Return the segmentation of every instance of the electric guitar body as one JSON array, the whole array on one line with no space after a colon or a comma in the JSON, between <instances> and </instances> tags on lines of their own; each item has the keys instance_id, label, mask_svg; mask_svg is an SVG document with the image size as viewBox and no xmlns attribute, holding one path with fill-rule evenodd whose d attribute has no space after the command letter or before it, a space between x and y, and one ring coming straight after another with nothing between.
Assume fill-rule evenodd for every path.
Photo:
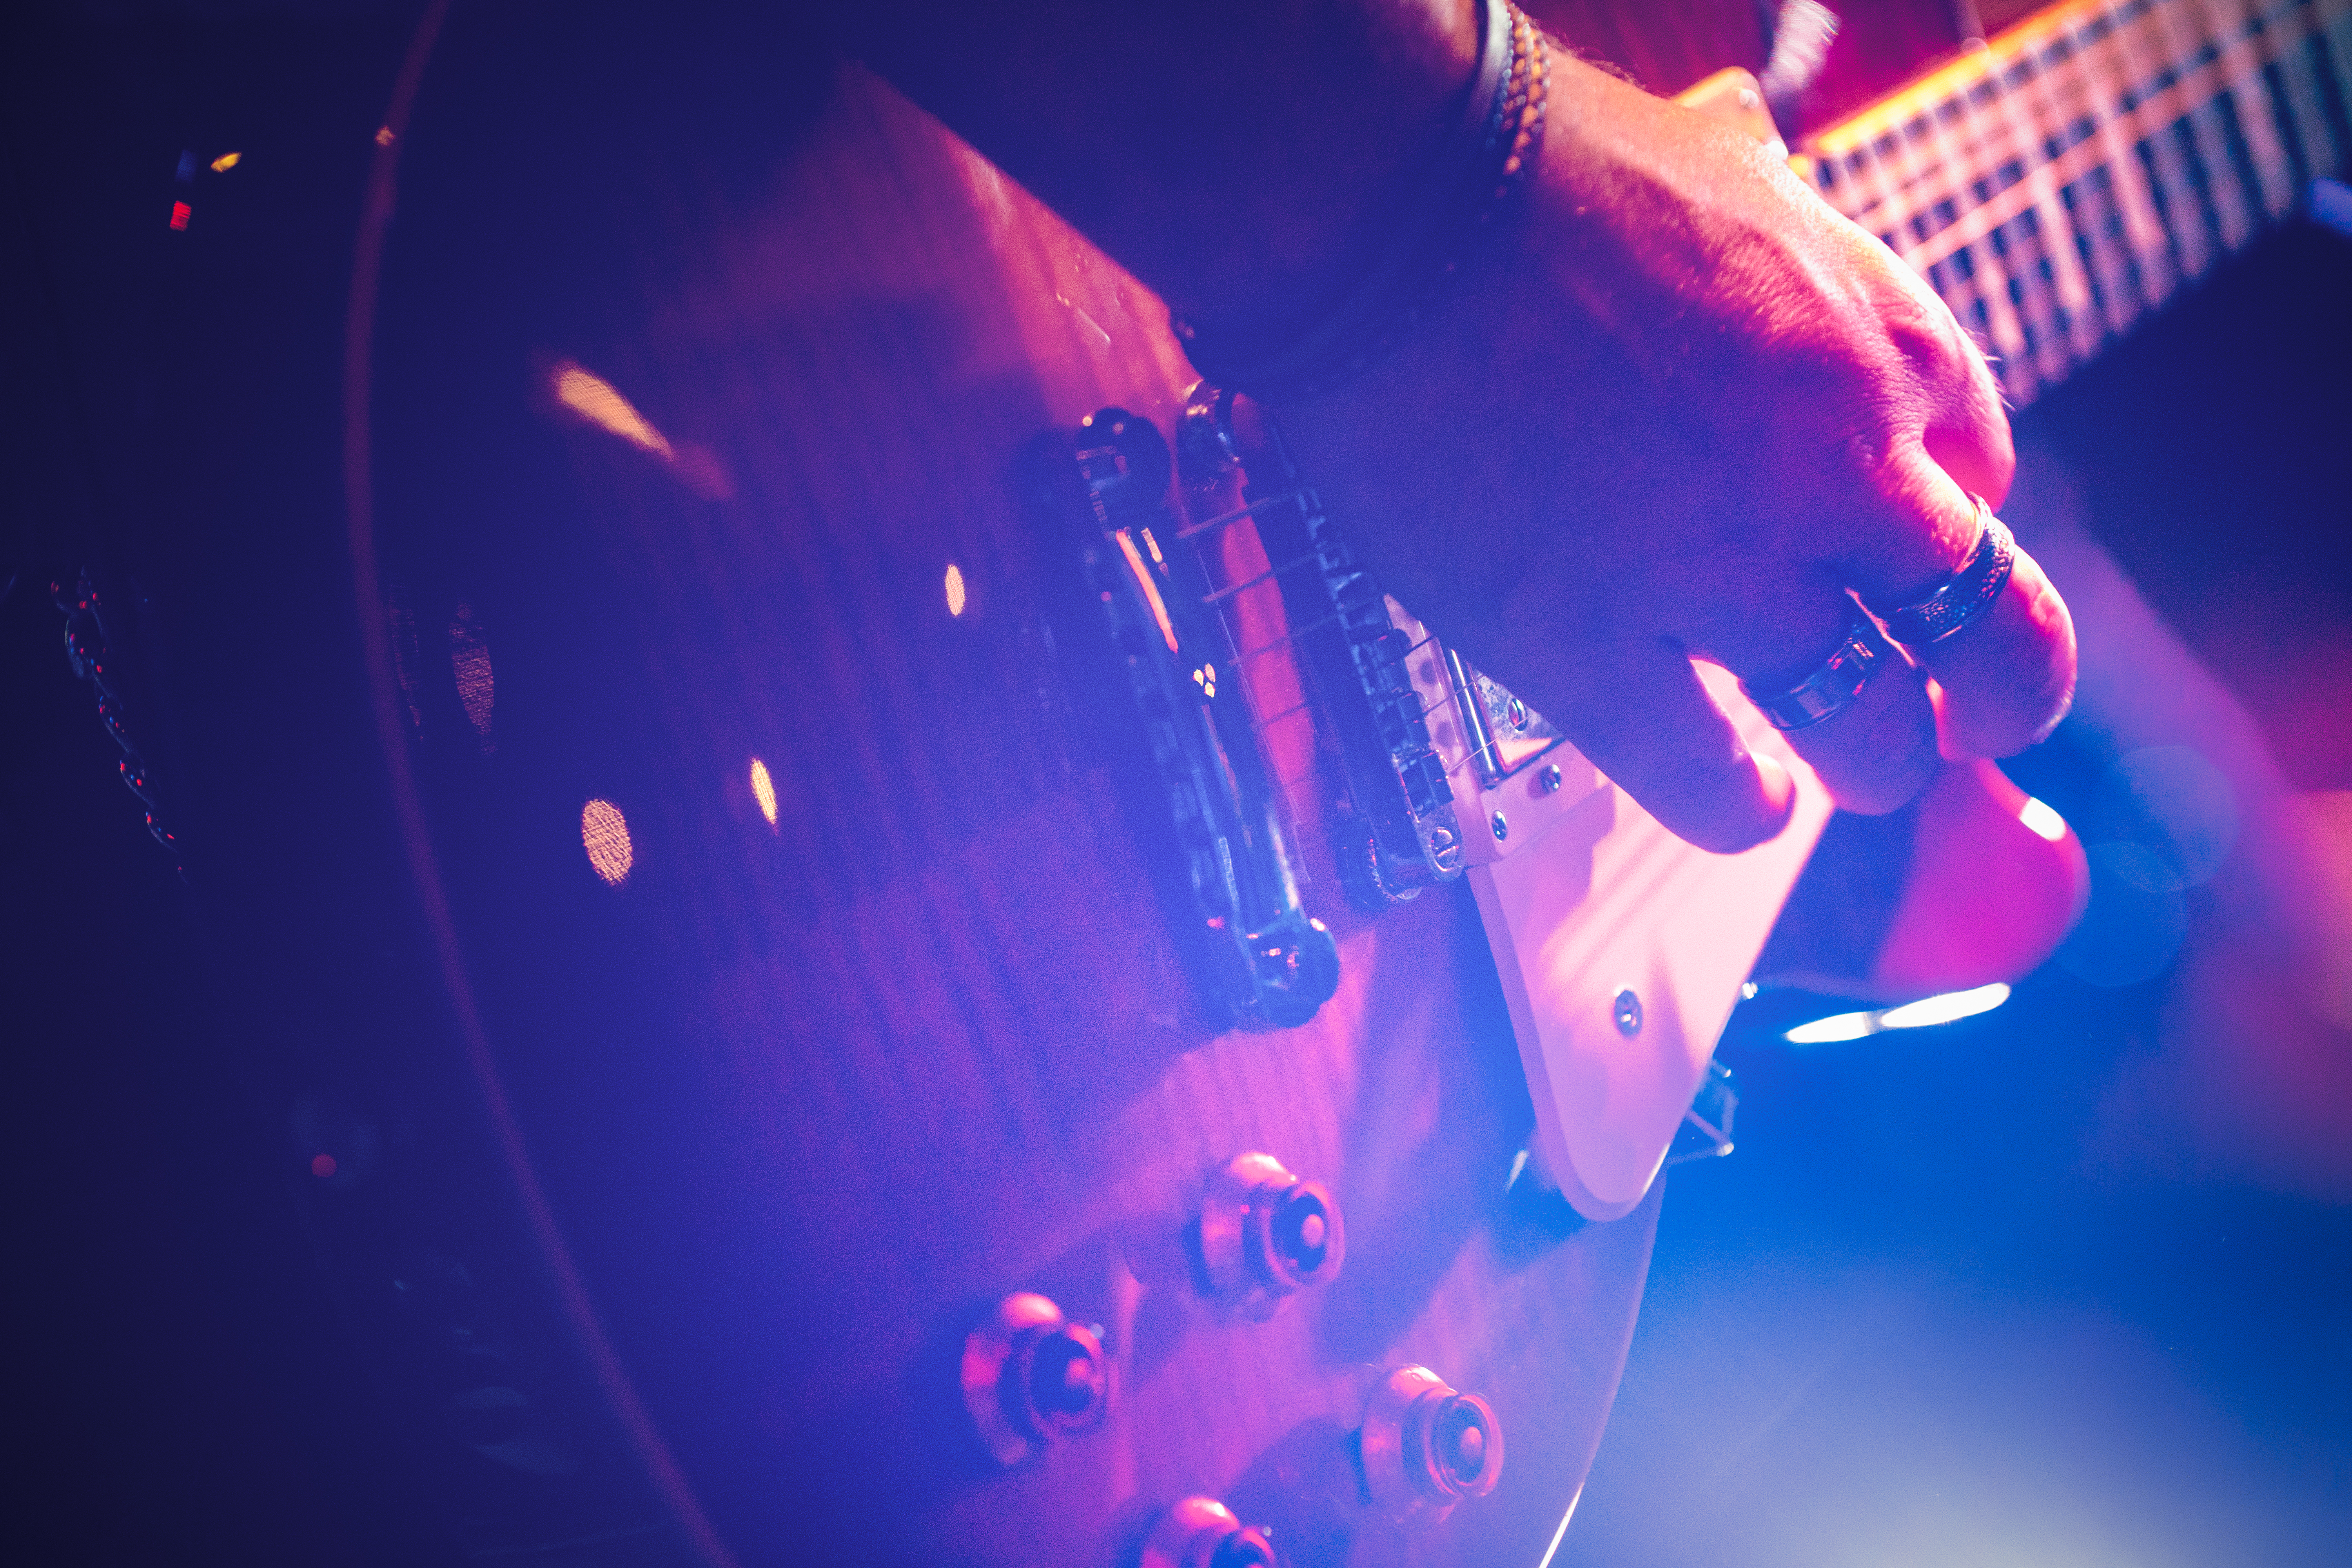
<instances>
[{"instance_id":1,"label":"electric guitar body","mask_svg":"<svg viewBox=\"0 0 2352 1568\"><path fill-rule=\"evenodd\" d=\"M1656 1219L1664 1143L1827 805L1731 895L1720 863L1675 845L1568 748L1356 578L1279 455L1223 444L1154 299L930 119L785 29L743 21L481 5L429 11L383 119L354 267L342 401L344 497L373 722L435 1026L296 1103L315 1225L467 1551L484 1562L1342 1566L1540 1564L1559 1544L1622 1369ZM1726 3L1641 35L1604 7L1568 8L1556 23L1674 90L1715 64L1762 65L1755 9ZM1630 1155L1598 1158L1571 1090L1659 1048L1667 1116ZM2008 796L1977 801L2054 939L2079 892L2079 852L2020 834ZM1608 942L1672 947L1684 900L1727 931L1698 971ZM1601 1042L1554 1038L1562 996L1597 1006ZM1398 799L1368 795L1347 726L1386 736L1368 767ZM1511 910L1572 910L1513 949ZM1410 687L1426 731L1380 730Z\"/></svg>"},{"instance_id":2,"label":"electric guitar body","mask_svg":"<svg viewBox=\"0 0 2352 1568\"><path fill-rule=\"evenodd\" d=\"M1511 1187L1534 1118L1477 908L1454 887L1365 914L1342 897L1308 722L1268 725L1261 748L1287 800L1291 858L1338 955L1337 990L1300 1026L1241 1027L1202 973L1161 787L1071 529L1035 499L1039 439L1117 406L1176 439L1189 374L1155 300L940 128L857 69L803 60L790 100L699 75L715 40L690 37L618 83L519 80L485 62L487 103L436 90L449 62L536 47L525 18L454 10L397 146L399 193L373 331L371 531L397 700L392 721L422 816L411 854L444 905L460 1028L475 1031L576 1287L566 1331L603 1340L623 1458L655 1475L685 1546L742 1562L1130 1563L1172 1504L1219 1498L1297 1564L1538 1562L1574 1500L1624 1362L1657 1203L1606 1225ZM1499 1485L1436 1522L1385 1518L1361 1474L1366 1405L1390 1372L1416 1364L1491 1405ZM1270 1312L1210 1287L1201 1210L1220 1167L1255 1152L1329 1191L1346 1255ZM1018 1292L1043 1296L1102 1347L1086 1430L982 1432L963 1393L967 1340ZM536 1439L568 1464L578 1439L520 1424L488 1448ZM1303 689L1297 666L1259 660L1256 696ZM552 169L551 186L520 193L483 174ZM1246 619L1261 641L1286 631L1273 598Z\"/></svg>"}]
</instances>

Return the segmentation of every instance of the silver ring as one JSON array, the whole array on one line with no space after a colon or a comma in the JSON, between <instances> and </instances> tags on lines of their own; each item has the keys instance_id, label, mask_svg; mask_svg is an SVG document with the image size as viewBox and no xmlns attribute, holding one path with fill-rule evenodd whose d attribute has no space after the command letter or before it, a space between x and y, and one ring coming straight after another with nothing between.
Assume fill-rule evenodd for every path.
<instances>
[{"instance_id":1,"label":"silver ring","mask_svg":"<svg viewBox=\"0 0 2352 1568\"><path fill-rule=\"evenodd\" d=\"M1776 729L1785 731L1805 729L1830 719L1857 700L1888 651L1870 616L1856 607L1843 641L1823 664L1791 688L1777 694L1761 697L1743 681L1741 690Z\"/></svg>"},{"instance_id":2,"label":"silver ring","mask_svg":"<svg viewBox=\"0 0 2352 1568\"><path fill-rule=\"evenodd\" d=\"M1979 522L1979 537L1967 563L1929 596L1885 614L1883 617L1887 634L1894 641L1914 647L1933 645L1958 633L1999 597L2011 575L2015 557L2014 538L1980 495L1973 497Z\"/></svg>"}]
</instances>

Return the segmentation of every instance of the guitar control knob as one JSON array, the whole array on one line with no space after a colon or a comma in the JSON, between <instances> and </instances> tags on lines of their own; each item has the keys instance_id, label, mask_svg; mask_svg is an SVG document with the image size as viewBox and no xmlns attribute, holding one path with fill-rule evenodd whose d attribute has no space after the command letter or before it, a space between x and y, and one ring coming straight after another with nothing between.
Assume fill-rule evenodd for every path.
<instances>
[{"instance_id":1,"label":"guitar control knob","mask_svg":"<svg viewBox=\"0 0 2352 1568\"><path fill-rule=\"evenodd\" d=\"M1345 1253L1345 1225L1338 1202L1322 1184L1301 1180L1269 1154L1253 1152L1238 1156L1211 1178L1200 1215L1201 1257L1209 1289L1245 1318L1265 1319L1292 1293L1327 1284L1339 1273Z\"/></svg>"},{"instance_id":2,"label":"guitar control knob","mask_svg":"<svg viewBox=\"0 0 2352 1568\"><path fill-rule=\"evenodd\" d=\"M1382 1381L1369 1402L1360 1438L1365 1479L1375 1504L1395 1519L1432 1522L1445 1516L1459 1500L1487 1495L1496 1486L1504 1458L1503 1437L1494 1410L1483 1398L1459 1394L1432 1372L1418 1366L1396 1369Z\"/></svg>"},{"instance_id":3,"label":"guitar control knob","mask_svg":"<svg viewBox=\"0 0 2352 1568\"><path fill-rule=\"evenodd\" d=\"M1139 1568L1279 1568L1279 1561L1265 1530L1244 1526L1231 1510L1214 1500L1198 1496L1185 1499L1164 1514L1145 1542Z\"/></svg>"},{"instance_id":4,"label":"guitar control knob","mask_svg":"<svg viewBox=\"0 0 2352 1568\"><path fill-rule=\"evenodd\" d=\"M1107 1415L1111 1393L1110 1364L1096 1331L1068 1321L1053 1300L1032 1292L1008 1295L966 1339L960 1370L963 1401L982 1443L1001 1465L1010 1467L1035 1456L1049 1443L1093 1429Z\"/></svg>"}]
</instances>

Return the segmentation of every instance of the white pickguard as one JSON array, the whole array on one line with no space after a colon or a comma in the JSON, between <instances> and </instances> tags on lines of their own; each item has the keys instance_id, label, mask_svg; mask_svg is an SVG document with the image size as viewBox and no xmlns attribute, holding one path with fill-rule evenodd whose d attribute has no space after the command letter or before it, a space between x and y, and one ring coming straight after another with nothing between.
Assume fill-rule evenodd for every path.
<instances>
[{"instance_id":1,"label":"white pickguard","mask_svg":"<svg viewBox=\"0 0 2352 1568\"><path fill-rule=\"evenodd\" d=\"M1559 769L1556 785L1535 765L1486 788L1475 766L1437 645L1391 601L1391 618L1415 634L1411 674L1423 691L1433 741L1448 762L1474 888L1503 986L1536 1111L1535 1160L1580 1214L1598 1221L1621 1217L1639 1204L1662 1165L1740 991L1833 808L1823 785L1716 666L1696 667L1752 750L1777 757L1798 784L1793 820L1770 842L1733 857L1702 852L1672 835L1564 742L1542 754L1541 763ZM1640 1026L1629 1034L1618 1026L1620 992L1638 998ZM1499 839L1486 826L1501 812L1507 830Z\"/></svg>"}]
</instances>

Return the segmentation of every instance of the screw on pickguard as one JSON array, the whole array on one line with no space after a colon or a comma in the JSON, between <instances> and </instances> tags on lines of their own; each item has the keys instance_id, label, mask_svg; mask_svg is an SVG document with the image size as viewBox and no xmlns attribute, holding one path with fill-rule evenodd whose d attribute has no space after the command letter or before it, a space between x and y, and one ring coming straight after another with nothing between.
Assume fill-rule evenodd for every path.
<instances>
[{"instance_id":1,"label":"screw on pickguard","mask_svg":"<svg viewBox=\"0 0 2352 1568\"><path fill-rule=\"evenodd\" d=\"M1108 407L1043 444L1036 477L1039 499L1075 531L1087 587L1095 599L1130 704L1142 727L1167 817L1177 841L1194 927L1214 998L1234 1021L1260 1027L1305 1024L1338 987L1338 951L1332 935L1301 906L1281 803L1247 700L1238 654L1215 611L1207 575L1168 504L1173 463L1165 439L1149 419Z\"/></svg>"}]
</instances>

